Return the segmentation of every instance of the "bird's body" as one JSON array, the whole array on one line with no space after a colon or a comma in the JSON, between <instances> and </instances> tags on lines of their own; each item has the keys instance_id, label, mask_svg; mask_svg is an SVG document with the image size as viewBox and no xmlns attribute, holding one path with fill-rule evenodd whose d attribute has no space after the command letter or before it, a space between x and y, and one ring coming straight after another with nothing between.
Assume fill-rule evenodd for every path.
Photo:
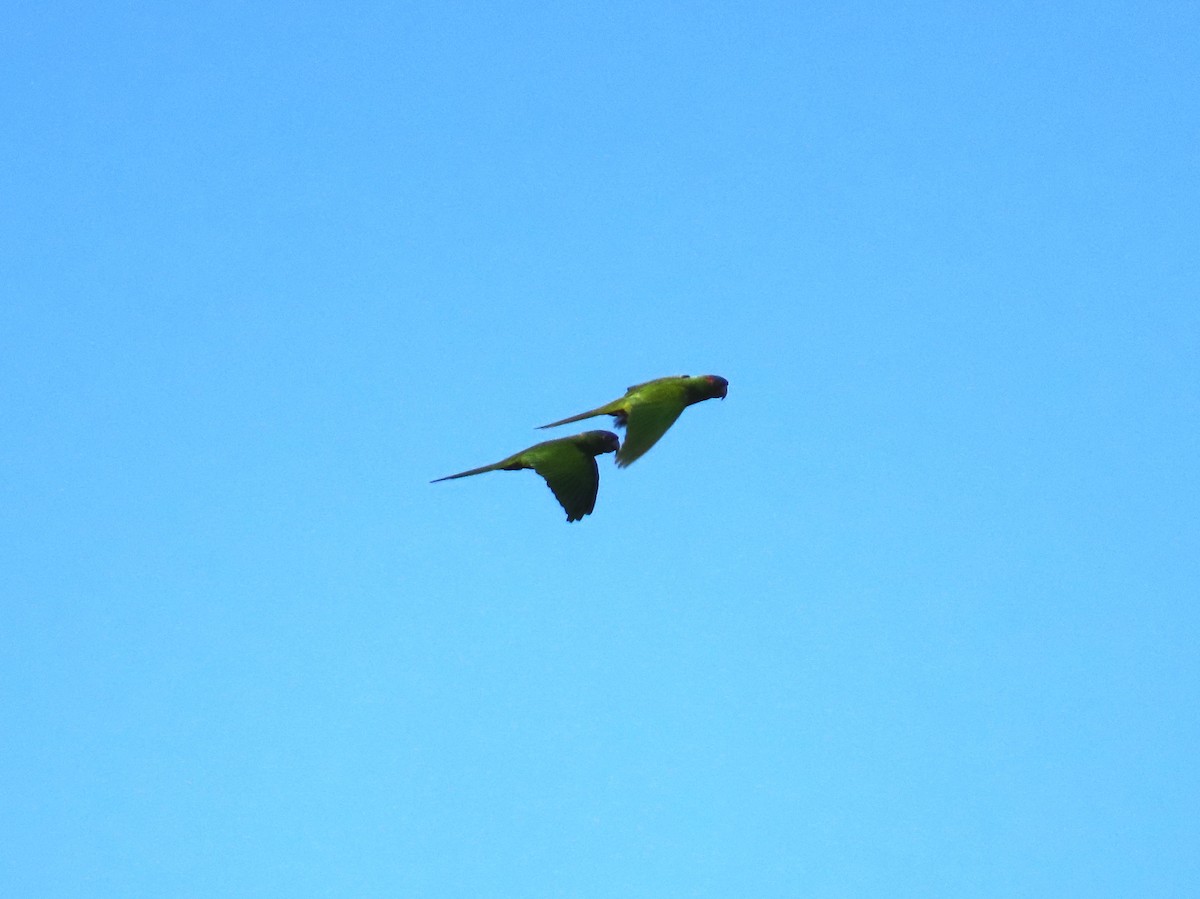
<instances>
[{"instance_id":1,"label":"bird's body","mask_svg":"<svg viewBox=\"0 0 1200 899\"><path fill-rule=\"evenodd\" d=\"M598 491L599 474L595 456L619 450L619 439L613 432L597 430L539 443L496 463L437 479L433 483L485 473L490 471L532 469L544 478L567 514L568 523L579 520L593 511Z\"/></svg>"},{"instance_id":2,"label":"bird's body","mask_svg":"<svg viewBox=\"0 0 1200 899\"><path fill-rule=\"evenodd\" d=\"M601 415L613 415L617 426L626 428L626 437L616 456L617 465L622 467L629 465L652 447L674 423L687 406L712 398L723 398L727 395L728 381L716 375L692 376L683 375L660 378L630 387L623 397L594 409L541 427L549 428Z\"/></svg>"}]
</instances>

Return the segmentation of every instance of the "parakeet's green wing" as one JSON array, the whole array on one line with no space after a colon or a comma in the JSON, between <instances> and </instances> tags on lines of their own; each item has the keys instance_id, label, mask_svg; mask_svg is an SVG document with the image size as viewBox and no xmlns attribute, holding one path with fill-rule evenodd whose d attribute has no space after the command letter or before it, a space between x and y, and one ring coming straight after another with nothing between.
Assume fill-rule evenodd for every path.
<instances>
[{"instance_id":1,"label":"parakeet's green wing","mask_svg":"<svg viewBox=\"0 0 1200 899\"><path fill-rule=\"evenodd\" d=\"M626 424L626 436L617 454L617 466L622 467L629 465L650 449L663 435L680 416L685 407L684 401L680 398L667 400L636 402L631 405Z\"/></svg>"},{"instance_id":2,"label":"parakeet's green wing","mask_svg":"<svg viewBox=\"0 0 1200 899\"><path fill-rule=\"evenodd\" d=\"M688 379L690 375L678 375L653 379L649 381L630 386L624 396L628 396L646 387L657 386L667 384L673 384L682 380Z\"/></svg>"},{"instance_id":3,"label":"parakeet's green wing","mask_svg":"<svg viewBox=\"0 0 1200 899\"><path fill-rule=\"evenodd\" d=\"M580 520L594 510L600 480L595 458L569 443L564 442L553 447L552 451L538 453L529 460L535 471L543 477L565 511L569 522Z\"/></svg>"}]
</instances>

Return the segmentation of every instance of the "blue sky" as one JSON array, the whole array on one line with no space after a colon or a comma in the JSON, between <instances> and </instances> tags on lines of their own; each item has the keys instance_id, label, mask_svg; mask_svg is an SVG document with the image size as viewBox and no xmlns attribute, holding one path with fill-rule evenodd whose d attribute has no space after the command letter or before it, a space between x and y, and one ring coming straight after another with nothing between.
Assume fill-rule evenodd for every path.
<instances>
[{"instance_id":1,"label":"blue sky","mask_svg":"<svg viewBox=\"0 0 1200 899\"><path fill-rule=\"evenodd\" d=\"M30 896L1183 896L1200 885L1200 528L1199 61L1195 4L241 4L12 4L1 11L0 253L0 497L0 697L1 893ZM539 478L527 471L431 485L430 479L496 460L545 437L533 427L609 400L637 381L683 372L725 375L730 398L692 407L657 447L626 471L603 461L596 513L570 526Z\"/></svg>"}]
</instances>

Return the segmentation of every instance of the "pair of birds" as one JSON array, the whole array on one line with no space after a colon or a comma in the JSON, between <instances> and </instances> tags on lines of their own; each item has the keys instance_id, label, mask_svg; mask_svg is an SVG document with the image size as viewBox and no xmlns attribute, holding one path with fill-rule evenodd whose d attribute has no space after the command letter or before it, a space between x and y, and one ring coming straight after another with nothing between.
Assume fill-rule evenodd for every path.
<instances>
[{"instance_id":1,"label":"pair of birds","mask_svg":"<svg viewBox=\"0 0 1200 899\"><path fill-rule=\"evenodd\" d=\"M715 375L693 376L684 375L661 378L630 387L621 398L591 410L541 427L550 428L602 415L612 415L617 426L627 429L623 446L613 432L600 430L590 431L537 444L496 463L438 479L431 483L471 476L491 471L532 469L544 479L567 514L567 522L578 521L593 511L599 486L599 474L595 457L610 452L616 452L617 467L625 467L643 455L663 436L687 406L709 399L727 397L728 380Z\"/></svg>"}]
</instances>

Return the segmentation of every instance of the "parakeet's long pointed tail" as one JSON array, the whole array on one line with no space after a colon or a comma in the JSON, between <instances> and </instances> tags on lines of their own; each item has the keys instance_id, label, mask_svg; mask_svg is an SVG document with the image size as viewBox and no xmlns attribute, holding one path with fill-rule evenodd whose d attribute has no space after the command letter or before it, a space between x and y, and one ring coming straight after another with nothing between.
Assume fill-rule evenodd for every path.
<instances>
[{"instance_id":1,"label":"parakeet's long pointed tail","mask_svg":"<svg viewBox=\"0 0 1200 899\"><path fill-rule=\"evenodd\" d=\"M447 480L456 479L475 475L500 469L499 465L493 464L451 475L431 481L430 483L435 483Z\"/></svg>"},{"instance_id":2,"label":"parakeet's long pointed tail","mask_svg":"<svg viewBox=\"0 0 1200 899\"><path fill-rule=\"evenodd\" d=\"M546 429L556 427L562 425L576 422L601 415L617 415L622 412L620 401L616 401L589 411L541 426L537 429Z\"/></svg>"}]
</instances>

